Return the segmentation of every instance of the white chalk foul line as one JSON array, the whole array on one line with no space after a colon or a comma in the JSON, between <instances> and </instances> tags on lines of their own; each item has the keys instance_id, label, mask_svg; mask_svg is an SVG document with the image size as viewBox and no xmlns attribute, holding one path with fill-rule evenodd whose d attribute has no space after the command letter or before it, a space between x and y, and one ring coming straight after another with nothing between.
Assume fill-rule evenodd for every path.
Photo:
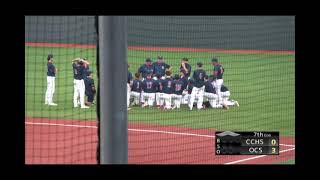
<instances>
[{"instance_id":1,"label":"white chalk foul line","mask_svg":"<svg viewBox=\"0 0 320 180\"><path fill-rule=\"evenodd\" d=\"M223 163L227 165L233 164L236 164L242 162L251 160L260 158L268 156L266 155L260 155L258 156L251 157L249 158L241 159L239 160L226 163ZM278 152L281 153L282 153L290 151L295 150L295 148L289 148L291 149L288 149L284 150Z\"/></svg>"},{"instance_id":2,"label":"white chalk foul line","mask_svg":"<svg viewBox=\"0 0 320 180\"><path fill-rule=\"evenodd\" d=\"M159 133L166 134L180 135L191 136L202 137L215 138L215 136L213 135L205 135L201 134L185 133L176 132L166 131L155 130L139 129L134 129L130 128L127 130L131 131L140 132ZM97 126L80 125L66 124L47 123L41 123L29 122L25 122L25 124L34 125L39 125L56 126L70 127L83 128L97 128ZM295 147L295 145L282 144L278 144L282 146Z\"/></svg>"}]
</instances>

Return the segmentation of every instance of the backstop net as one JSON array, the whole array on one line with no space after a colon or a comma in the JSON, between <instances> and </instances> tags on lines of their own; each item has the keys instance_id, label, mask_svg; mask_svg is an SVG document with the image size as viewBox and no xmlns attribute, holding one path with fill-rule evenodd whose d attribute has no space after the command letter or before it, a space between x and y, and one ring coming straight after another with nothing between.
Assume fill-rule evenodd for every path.
<instances>
[{"instance_id":1,"label":"backstop net","mask_svg":"<svg viewBox=\"0 0 320 180\"><path fill-rule=\"evenodd\" d=\"M128 81L130 85L128 108L128 164L256 164L293 163L295 158L295 16L127 16L127 50L128 71L133 75ZM74 73L73 60L89 62L89 69L94 72L92 78L97 88L97 75L96 60L97 45L96 17L90 16L25 16L25 126L26 144L25 148L26 164L52 163L56 164L97 164L98 147L97 111L96 102L97 98L104 98L95 96L92 104L88 108L74 107L74 91L81 89ZM280 154L276 156L215 156L215 131L278 131L280 135ZM217 59L223 68L223 87L218 94L213 83L213 58ZM201 68L206 81L199 80L194 75L194 71ZM57 70L54 78L48 71L53 65L47 63L52 63ZM49 54L53 54L53 63L46 60ZM54 82L54 93L52 89L52 78ZM89 101L86 93L84 100Z\"/></svg>"}]
</instances>

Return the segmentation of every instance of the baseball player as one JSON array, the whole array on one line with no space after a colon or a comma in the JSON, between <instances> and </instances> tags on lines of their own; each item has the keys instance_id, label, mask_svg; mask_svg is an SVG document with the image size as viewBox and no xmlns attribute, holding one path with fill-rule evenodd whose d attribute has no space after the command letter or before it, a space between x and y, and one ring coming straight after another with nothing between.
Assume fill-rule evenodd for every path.
<instances>
[{"instance_id":1,"label":"baseball player","mask_svg":"<svg viewBox=\"0 0 320 180\"><path fill-rule=\"evenodd\" d=\"M152 75L153 74L149 73L146 78L145 81L142 82L142 88L144 93L143 94L143 98L145 101L145 102L142 106L142 107L146 107L147 106L152 107L154 103L155 98L155 94L157 86L157 82L153 79L152 80Z\"/></svg>"},{"instance_id":2,"label":"baseball player","mask_svg":"<svg viewBox=\"0 0 320 180\"><path fill-rule=\"evenodd\" d=\"M176 74L174 78L175 80L173 81L174 93L172 96L173 103L174 105L172 109L176 109L174 108L180 109L180 105L182 100L182 94L185 88L186 88L185 84L186 83L182 81L182 80L178 74Z\"/></svg>"},{"instance_id":3,"label":"baseball player","mask_svg":"<svg viewBox=\"0 0 320 180\"><path fill-rule=\"evenodd\" d=\"M188 79L181 71L180 74L180 79L184 84L185 89L184 89L182 93L181 104L188 104L188 93L187 89L188 83Z\"/></svg>"},{"instance_id":4,"label":"baseball player","mask_svg":"<svg viewBox=\"0 0 320 180\"><path fill-rule=\"evenodd\" d=\"M143 79L141 80L144 81L144 79L146 79L147 74L153 74L154 72L154 67L152 66L152 62L150 58L147 58L145 62L145 64L141 65L139 69L138 70L139 73L141 73Z\"/></svg>"},{"instance_id":5,"label":"baseball player","mask_svg":"<svg viewBox=\"0 0 320 180\"><path fill-rule=\"evenodd\" d=\"M135 73L135 79L133 81L131 91L131 97L133 97L133 100L132 105L140 105L140 96L142 89L142 81L140 79L140 73Z\"/></svg>"},{"instance_id":6,"label":"baseball player","mask_svg":"<svg viewBox=\"0 0 320 180\"><path fill-rule=\"evenodd\" d=\"M196 95L198 96L197 107L197 109L202 109L203 98L204 90L204 77L206 76L206 72L203 70L202 65L204 65L200 62L198 63L197 64L197 69L194 71L193 76L194 81L193 86L195 87L193 87L190 99L189 105L189 109L192 110L194 101L196 97Z\"/></svg>"},{"instance_id":7,"label":"baseball player","mask_svg":"<svg viewBox=\"0 0 320 180\"><path fill-rule=\"evenodd\" d=\"M221 95L223 103L229 106L235 106L239 107L239 105L238 101L232 100L229 99L230 95L230 92L228 88L224 85L222 85L221 88Z\"/></svg>"},{"instance_id":8,"label":"baseball player","mask_svg":"<svg viewBox=\"0 0 320 180\"><path fill-rule=\"evenodd\" d=\"M128 66L128 70L127 85L127 107L129 111L130 109L129 107L130 103L130 97L131 91L132 81L133 79L132 74L129 70L129 64Z\"/></svg>"},{"instance_id":9,"label":"baseball player","mask_svg":"<svg viewBox=\"0 0 320 180\"><path fill-rule=\"evenodd\" d=\"M85 106L85 98L84 100L85 92L84 75L86 66L87 66L86 62L81 59L82 58L78 58L74 60L73 59L72 65L73 69L74 81L74 94L73 98L74 108L77 108L79 104L78 101L78 97L80 97L80 104L81 108L90 108L87 106Z\"/></svg>"},{"instance_id":10,"label":"baseball player","mask_svg":"<svg viewBox=\"0 0 320 180\"><path fill-rule=\"evenodd\" d=\"M87 71L87 76L84 80L85 86L85 94L87 97L87 102L86 100L85 105L90 106L93 104L94 96L96 92L95 86L94 84L93 75L92 77L93 73L91 71Z\"/></svg>"},{"instance_id":11,"label":"baseball player","mask_svg":"<svg viewBox=\"0 0 320 180\"><path fill-rule=\"evenodd\" d=\"M47 58L47 87L45 97L45 104L51 106L57 106L57 104L53 103L53 96L55 89L55 77L57 72L57 68L53 65L53 55L51 54L49 54Z\"/></svg>"},{"instance_id":12,"label":"baseball player","mask_svg":"<svg viewBox=\"0 0 320 180\"><path fill-rule=\"evenodd\" d=\"M164 80L162 81L163 93L164 93L163 96L164 102L165 104L164 109L171 109L172 93L173 95L174 89L173 84L173 80L171 76L171 71L166 71L166 76Z\"/></svg>"},{"instance_id":13,"label":"baseball player","mask_svg":"<svg viewBox=\"0 0 320 180\"><path fill-rule=\"evenodd\" d=\"M164 79L165 73L166 71L170 71L171 69L170 65L166 64L164 61L162 56L158 56L157 62L155 62L152 64L154 69L153 73L156 74L160 74L161 78ZM156 76L155 75L155 80L159 79Z\"/></svg>"},{"instance_id":14,"label":"baseball player","mask_svg":"<svg viewBox=\"0 0 320 180\"><path fill-rule=\"evenodd\" d=\"M162 85L163 79L160 78L162 78L161 74L156 74L157 80L156 79L157 83L157 90L155 96L156 94L156 104L157 108L158 108L162 107L164 103L163 94L163 89Z\"/></svg>"},{"instance_id":15,"label":"baseball player","mask_svg":"<svg viewBox=\"0 0 320 180\"><path fill-rule=\"evenodd\" d=\"M215 78L213 82L213 86L215 87L217 95L218 95L218 103L221 104L222 104L221 90L221 86L223 83L223 78L224 70L223 66L219 63L217 58L214 57L212 60L212 63L214 67L213 72L213 74Z\"/></svg>"},{"instance_id":16,"label":"baseball player","mask_svg":"<svg viewBox=\"0 0 320 180\"><path fill-rule=\"evenodd\" d=\"M183 58L181 61L180 72L182 72L187 79L189 79L191 72L191 67L188 63L189 59L188 61L188 58Z\"/></svg>"},{"instance_id":17,"label":"baseball player","mask_svg":"<svg viewBox=\"0 0 320 180\"><path fill-rule=\"evenodd\" d=\"M209 79L207 75L205 78L205 87L204 98L206 98L207 99L209 103L204 102L203 105L205 107L220 108L224 108L229 109L228 105L224 103L220 104L217 103L217 99L218 97L216 93L215 89L212 84L213 79L213 75L212 77L211 75Z\"/></svg>"}]
</instances>

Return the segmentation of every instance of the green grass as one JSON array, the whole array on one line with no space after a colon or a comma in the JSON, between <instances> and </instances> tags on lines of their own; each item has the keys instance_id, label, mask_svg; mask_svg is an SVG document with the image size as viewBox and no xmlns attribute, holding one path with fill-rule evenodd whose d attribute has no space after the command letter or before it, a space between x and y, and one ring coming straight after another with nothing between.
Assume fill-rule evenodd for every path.
<instances>
[{"instance_id":1,"label":"green grass","mask_svg":"<svg viewBox=\"0 0 320 180\"><path fill-rule=\"evenodd\" d=\"M291 160L281 162L278 164L295 164L295 159L291 159Z\"/></svg>"},{"instance_id":2,"label":"green grass","mask_svg":"<svg viewBox=\"0 0 320 180\"><path fill-rule=\"evenodd\" d=\"M176 110L163 112L154 108L146 109L135 107L130 111L128 117L130 122L140 122L153 124L170 125L176 125L185 127L200 128L213 128L219 130L235 130L242 131L247 130L280 131L280 135L295 136L295 55L245 54L221 53L214 53L215 56L220 56L221 62L225 68L225 72L224 81L231 91L231 99L239 101L240 107L233 107L228 110L218 109L188 111L186 107ZM76 109L72 108L73 88L73 82L71 60L76 57L86 57L94 63L89 67L95 71L96 49L56 48L41 48L25 47L26 57L25 61L26 69L26 81L25 88L26 98L25 102L26 108L26 116L31 117L42 117L89 120L96 118L95 107L88 109ZM203 62L206 71L211 72L212 68L210 58L214 54L203 52L161 52L161 55L165 57L167 63L171 65L174 73L178 73L181 57L189 57L193 70L198 61ZM46 88L46 57L48 53L53 53L56 59L55 64L59 71L56 80L56 91L54 95L54 102L58 103L58 107L48 107L44 105L44 96ZM131 73L136 72L139 66L144 63L146 57L156 58L160 53L156 52L138 51L130 51L128 53L128 59ZM94 77L96 85L98 80Z\"/></svg>"}]
</instances>

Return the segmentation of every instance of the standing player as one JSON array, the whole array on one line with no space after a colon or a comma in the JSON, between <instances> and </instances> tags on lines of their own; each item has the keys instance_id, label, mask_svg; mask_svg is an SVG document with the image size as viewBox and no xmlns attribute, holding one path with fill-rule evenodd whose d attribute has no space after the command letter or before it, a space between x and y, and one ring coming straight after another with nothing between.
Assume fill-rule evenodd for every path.
<instances>
[{"instance_id":1,"label":"standing player","mask_svg":"<svg viewBox=\"0 0 320 180\"><path fill-rule=\"evenodd\" d=\"M126 66L128 66L128 70L127 85L127 107L129 111L130 109L129 107L130 103L130 96L131 92L132 80L133 79L132 74L129 70L129 65Z\"/></svg>"},{"instance_id":2,"label":"standing player","mask_svg":"<svg viewBox=\"0 0 320 180\"><path fill-rule=\"evenodd\" d=\"M174 94L172 95L173 103L174 105L172 109L176 109L174 108L180 109L180 105L182 100L182 93L185 88L186 88L185 83L186 82L183 82L178 74L176 74L175 77L175 79L173 83L174 90Z\"/></svg>"},{"instance_id":3,"label":"standing player","mask_svg":"<svg viewBox=\"0 0 320 180\"><path fill-rule=\"evenodd\" d=\"M187 104L188 100L188 94L187 89L188 83L188 79L181 71L180 73L180 79L184 84L185 89L183 91L181 100L181 104Z\"/></svg>"},{"instance_id":4,"label":"standing player","mask_svg":"<svg viewBox=\"0 0 320 180\"><path fill-rule=\"evenodd\" d=\"M197 69L194 71L193 76L194 82L192 91L189 104L189 109L192 110L194 101L197 94L198 98L197 105L197 109L202 109L203 98L204 90L204 77L206 76L206 72L204 71L202 67L202 63L198 62L200 63L197 63Z\"/></svg>"},{"instance_id":5,"label":"standing player","mask_svg":"<svg viewBox=\"0 0 320 180\"><path fill-rule=\"evenodd\" d=\"M191 72L191 67L188 63L188 58L183 58L181 61L180 72L182 72L187 79L189 79Z\"/></svg>"},{"instance_id":6,"label":"standing player","mask_svg":"<svg viewBox=\"0 0 320 180\"><path fill-rule=\"evenodd\" d=\"M224 85L222 85L221 88L221 95L223 103L229 106L235 106L239 107L239 105L238 101L233 100L229 100L230 94L230 92L228 88Z\"/></svg>"},{"instance_id":7,"label":"standing player","mask_svg":"<svg viewBox=\"0 0 320 180\"><path fill-rule=\"evenodd\" d=\"M57 68L53 65L53 55L51 54L49 54L47 58L48 63L47 64L47 88L45 96L45 104L51 106L57 106L57 104L53 103L53 96L55 89L55 76L57 72Z\"/></svg>"},{"instance_id":8,"label":"standing player","mask_svg":"<svg viewBox=\"0 0 320 180\"><path fill-rule=\"evenodd\" d=\"M157 88L155 96L156 94L156 104L157 108L158 108L162 107L164 102L163 95L163 89L162 85L163 81L161 74L156 74L157 82Z\"/></svg>"},{"instance_id":9,"label":"standing player","mask_svg":"<svg viewBox=\"0 0 320 180\"><path fill-rule=\"evenodd\" d=\"M144 92L143 94L143 98L144 100L147 99L142 107L146 107L147 106L152 107L154 103L155 98L155 94L157 86L157 82L153 79L152 80L152 75L153 74L149 73L146 78L144 82L143 80L142 87Z\"/></svg>"},{"instance_id":10,"label":"standing player","mask_svg":"<svg viewBox=\"0 0 320 180\"><path fill-rule=\"evenodd\" d=\"M140 73L135 73L135 79L133 81L131 91L131 97L133 97L133 100L132 105L140 105L140 97L141 99L140 95L142 90L142 81L140 79Z\"/></svg>"},{"instance_id":11,"label":"standing player","mask_svg":"<svg viewBox=\"0 0 320 180\"><path fill-rule=\"evenodd\" d=\"M173 79L171 77L171 71L166 71L166 76L164 80L162 82L163 91L164 95L163 93L163 97L165 104L164 109L171 109L172 93L173 95L174 90L173 83Z\"/></svg>"},{"instance_id":12,"label":"standing player","mask_svg":"<svg viewBox=\"0 0 320 180\"><path fill-rule=\"evenodd\" d=\"M214 57L212 60L212 63L214 67L213 72L213 74L215 78L213 82L213 86L215 87L218 97L218 104L222 104L221 90L221 86L223 83L223 79L224 69L220 63L219 63L217 58Z\"/></svg>"},{"instance_id":13,"label":"standing player","mask_svg":"<svg viewBox=\"0 0 320 180\"><path fill-rule=\"evenodd\" d=\"M166 64L164 61L162 56L158 56L157 62L155 62L152 64L154 69L153 73L156 74L160 74L160 77L164 79L165 73L166 71L170 71L171 69L170 65ZM156 79L158 79L157 77Z\"/></svg>"},{"instance_id":14,"label":"standing player","mask_svg":"<svg viewBox=\"0 0 320 180\"><path fill-rule=\"evenodd\" d=\"M91 71L87 71L87 76L84 80L85 86L85 94L87 97L87 102L86 100L85 105L90 106L93 104L94 96L96 92L95 86L94 84L93 75L92 77L93 73Z\"/></svg>"},{"instance_id":15,"label":"standing player","mask_svg":"<svg viewBox=\"0 0 320 180\"><path fill-rule=\"evenodd\" d=\"M143 82L145 78L146 80L146 76L149 74L153 74L154 73L154 69L152 65L152 62L150 58L147 58L145 62L145 64L141 65L139 69L138 70L139 73L141 73L143 79L142 80Z\"/></svg>"},{"instance_id":16,"label":"standing player","mask_svg":"<svg viewBox=\"0 0 320 180\"><path fill-rule=\"evenodd\" d=\"M86 65L86 64L82 59L78 58L74 60L72 65L73 69L74 81L74 96L73 98L74 108L77 108L79 104L78 103L78 97L80 97L80 104L81 108L90 108L87 106L85 106L85 98L84 100L85 92L84 76Z\"/></svg>"}]
</instances>

